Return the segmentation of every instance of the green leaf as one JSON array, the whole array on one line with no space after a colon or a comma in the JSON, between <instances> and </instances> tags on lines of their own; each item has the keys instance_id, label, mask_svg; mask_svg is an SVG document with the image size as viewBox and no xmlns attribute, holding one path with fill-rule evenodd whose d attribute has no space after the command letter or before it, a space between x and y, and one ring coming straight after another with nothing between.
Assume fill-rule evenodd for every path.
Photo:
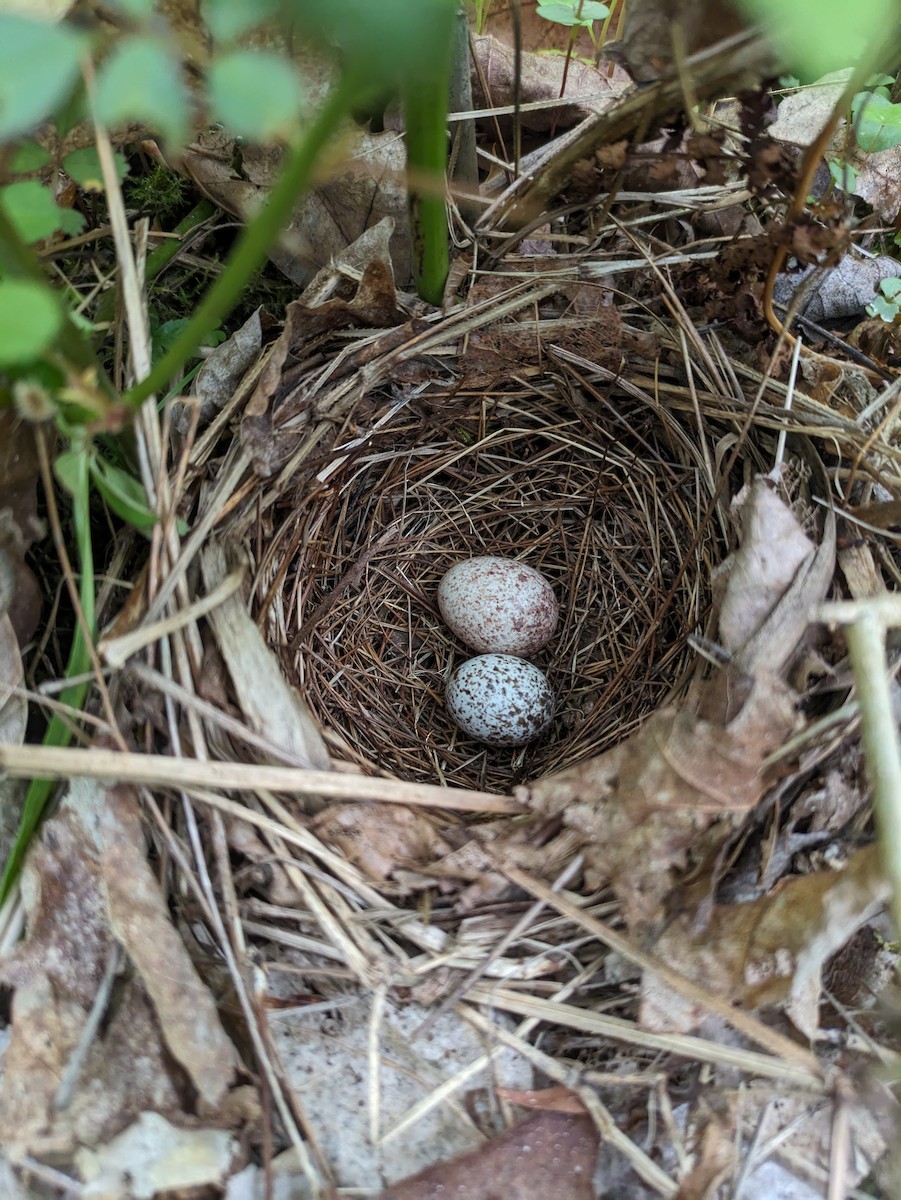
<instances>
[{"instance_id":1,"label":"green leaf","mask_svg":"<svg viewBox=\"0 0 901 1200\"><path fill-rule=\"evenodd\" d=\"M92 456L89 465L91 480L111 509L121 518L140 531L146 533L156 524L156 515L149 507L145 490L142 484L130 474L99 456Z\"/></svg>"},{"instance_id":2,"label":"green leaf","mask_svg":"<svg viewBox=\"0 0 901 1200\"><path fill-rule=\"evenodd\" d=\"M0 367L29 363L41 357L53 342L62 325L63 315L57 299L49 286L29 280L5 279L0 282Z\"/></svg>"},{"instance_id":3,"label":"green leaf","mask_svg":"<svg viewBox=\"0 0 901 1200\"><path fill-rule=\"evenodd\" d=\"M888 324L893 324L899 313L899 308L897 302L891 301L882 296L876 296L871 304L866 305L866 312L872 317L878 317Z\"/></svg>"},{"instance_id":4,"label":"green leaf","mask_svg":"<svg viewBox=\"0 0 901 1200\"><path fill-rule=\"evenodd\" d=\"M852 112L858 145L864 152L873 153L889 149L901 144L901 104L893 104L886 96L878 93L860 93L852 100Z\"/></svg>"},{"instance_id":5,"label":"green leaf","mask_svg":"<svg viewBox=\"0 0 901 1200\"><path fill-rule=\"evenodd\" d=\"M286 137L296 130L301 113L303 95L297 71L286 57L273 53L238 50L214 58L208 73L210 103L215 116L232 132L256 141L268 141L275 137Z\"/></svg>"},{"instance_id":6,"label":"green leaf","mask_svg":"<svg viewBox=\"0 0 901 1200\"><path fill-rule=\"evenodd\" d=\"M895 277L889 277L880 281L880 290L888 299L893 299L901 295L901 278Z\"/></svg>"},{"instance_id":7,"label":"green leaf","mask_svg":"<svg viewBox=\"0 0 901 1200\"><path fill-rule=\"evenodd\" d=\"M181 145L186 139L189 126L189 104L179 62L162 43L143 37L130 37L119 42L98 73L96 100L98 115L102 121L111 126L130 121L144 122L156 129L173 145Z\"/></svg>"},{"instance_id":8,"label":"green leaf","mask_svg":"<svg viewBox=\"0 0 901 1200\"><path fill-rule=\"evenodd\" d=\"M553 3L549 4L542 4L537 7L536 11L539 16L548 21L570 27L581 24L581 20L577 17L573 6L561 3Z\"/></svg>"},{"instance_id":9,"label":"green leaf","mask_svg":"<svg viewBox=\"0 0 901 1200\"><path fill-rule=\"evenodd\" d=\"M753 18L762 21L782 61L803 80L812 81L831 71L844 68L858 60L869 47L889 40L898 20L898 0L856 0L852 7L846 0L740 0L741 7Z\"/></svg>"},{"instance_id":10,"label":"green leaf","mask_svg":"<svg viewBox=\"0 0 901 1200\"><path fill-rule=\"evenodd\" d=\"M217 0L205 6L204 17L208 28L216 41L227 41L236 38L248 30L260 24L275 14L280 7L280 0Z\"/></svg>"},{"instance_id":11,"label":"green leaf","mask_svg":"<svg viewBox=\"0 0 901 1200\"><path fill-rule=\"evenodd\" d=\"M55 203L48 187L35 180L13 182L0 190L0 206L25 242L31 243L50 237L59 230L71 235L79 232L84 224L84 217L74 210L62 208Z\"/></svg>"},{"instance_id":12,"label":"green leaf","mask_svg":"<svg viewBox=\"0 0 901 1200\"><path fill-rule=\"evenodd\" d=\"M48 152L36 142L28 140L22 142L15 148L10 160L10 173L15 174L24 174L39 170L51 162L51 158Z\"/></svg>"},{"instance_id":13,"label":"green leaf","mask_svg":"<svg viewBox=\"0 0 901 1200\"><path fill-rule=\"evenodd\" d=\"M49 117L71 92L79 73L79 61L86 44L84 38L65 25L52 25L5 13L0 15L0 140L7 140L30 130Z\"/></svg>"},{"instance_id":14,"label":"green leaf","mask_svg":"<svg viewBox=\"0 0 901 1200\"><path fill-rule=\"evenodd\" d=\"M850 164L837 159L829 159L827 164L832 179L836 186L848 192L855 193L860 171Z\"/></svg>"},{"instance_id":15,"label":"green leaf","mask_svg":"<svg viewBox=\"0 0 901 1200\"><path fill-rule=\"evenodd\" d=\"M62 165L67 174L77 183L88 191L103 192L104 186L98 153L94 146L89 146L70 153L63 158ZM125 158L120 152L114 152L114 158L117 178L120 182L127 176L129 168Z\"/></svg>"},{"instance_id":16,"label":"green leaf","mask_svg":"<svg viewBox=\"0 0 901 1200\"><path fill-rule=\"evenodd\" d=\"M79 496L84 485L84 478L87 467L87 451L83 449L70 449L59 453L53 464L53 472L59 484L70 496Z\"/></svg>"},{"instance_id":17,"label":"green leaf","mask_svg":"<svg viewBox=\"0 0 901 1200\"><path fill-rule=\"evenodd\" d=\"M588 21L603 20L609 15L609 8L606 4L600 3L595 0L584 0L580 11L577 4L576 6L577 15L581 15L582 22Z\"/></svg>"}]
</instances>

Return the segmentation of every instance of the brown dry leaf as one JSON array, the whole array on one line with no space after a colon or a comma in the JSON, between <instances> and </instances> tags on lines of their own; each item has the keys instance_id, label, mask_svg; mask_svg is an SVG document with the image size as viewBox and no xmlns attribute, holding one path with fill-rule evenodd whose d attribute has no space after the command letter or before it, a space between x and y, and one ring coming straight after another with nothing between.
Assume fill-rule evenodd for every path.
<instances>
[{"instance_id":1,"label":"brown dry leaf","mask_svg":"<svg viewBox=\"0 0 901 1200\"><path fill-rule=\"evenodd\" d=\"M815 547L786 503L775 494L769 481L758 477L747 492L743 491L734 498L733 506L740 506L742 533L741 548L725 566L728 571L728 582L720 610L719 641L727 649L734 652L740 650L760 628L790 586L803 562L814 553Z\"/></svg>"},{"instance_id":2,"label":"brown dry leaf","mask_svg":"<svg viewBox=\"0 0 901 1200\"><path fill-rule=\"evenodd\" d=\"M718 1188L734 1170L737 1155L734 1122L709 1111L706 1111L693 1166L681 1180L678 1192L673 1200L712 1200Z\"/></svg>"},{"instance_id":3,"label":"brown dry leaf","mask_svg":"<svg viewBox=\"0 0 901 1200\"><path fill-rule=\"evenodd\" d=\"M369 229L337 255L332 266L317 273L299 300L288 305L282 332L269 351L255 388L245 407L241 427L242 442L252 456L256 473L266 479L287 462L306 435L305 427L309 417L307 400L302 386L295 389L282 401L284 367L289 355L300 346L307 357L314 339L337 329L362 327L391 328L402 319L398 307L391 257L392 222L386 218Z\"/></svg>"},{"instance_id":4,"label":"brown dry leaf","mask_svg":"<svg viewBox=\"0 0 901 1200\"><path fill-rule=\"evenodd\" d=\"M521 112L521 121L524 128L539 132L548 131L554 124L558 129L569 127L588 116L609 106L610 98L622 92L632 84L623 68L608 65L603 71L575 57L570 59L566 72L564 97L573 100L571 104ZM473 102L476 109L507 106L514 104L517 76L514 49L493 36L485 35L472 38L473 53L478 69L473 72ZM567 60L564 56L524 52L521 57L519 84L519 101L523 105L559 99Z\"/></svg>"},{"instance_id":5,"label":"brown dry leaf","mask_svg":"<svg viewBox=\"0 0 901 1200\"><path fill-rule=\"evenodd\" d=\"M599 1137L590 1118L554 1112L545 1112L532 1116L475 1152L432 1167L379 1193L376 1200L431 1200L439 1195L483 1198L496 1196L511 1200L594 1200L593 1177Z\"/></svg>"},{"instance_id":6,"label":"brown dry leaf","mask_svg":"<svg viewBox=\"0 0 901 1200\"><path fill-rule=\"evenodd\" d=\"M419 868L450 852L450 848L424 814L414 809L396 805L362 803L331 806L315 818L312 827L317 836L340 849L349 862L357 866L372 878L381 882L390 877L399 866L408 870Z\"/></svg>"},{"instance_id":7,"label":"brown dry leaf","mask_svg":"<svg viewBox=\"0 0 901 1200\"><path fill-rule=\"evenodd\" d=\"M185 1086L195 1093L189 1108L212 1114L226 1097L237 1067L237 1054L222 1029L213 1000L201 982L171 923L164 898L144 856L140 811L129 788L104 789L91 779L72 782L57 816L47 821L27 860L22 880L28 927L27 940L0 964L0 978L16 990L12 1005L12 1036L5 1058L4 1084L0 1098L0 1141L11 1156L70 1156L76 1145L95 1146L118 1134L140 1113L150 1109L176 1119L196 1119L185 1112ZM68 1103L56 1103L61 1083L77 1054L100 983L114 963L122 943L129 951L122 978L110 995L103 1025L87 1047Z\"/></svg>"},{"instance_id":8,"label":"brown dry leaf","mask_svg":"<svg viewBox=\"0 0 901 1200\"><path fill-rule=\"evenodd\" d=\"M691 915L681 916L667 928L655 945L655 955L713 993L747 1009L782 1004L797 1027L809 1038L817 1037L822 965L885 905L889 892L875 845L857 852L842 872L824 871L787 880L771 894L751 903L715 907L702 929L695 926ZM655 976L646 973L642 983L641 1023L649 1029L688 1032L707 1014L674 994Z\"/></svg>"},{"instance_id":9,"label":"brown dry leaf","mask_svg":"<svg viewBox=\"0 0 901 1200\"><path fill-rule=\"evenodd\" d=\"M610 884L623 905L623 916L630 926L659 918L663 900L691 859L709 853L727 837L734 823L758 803L768 786L760 765L765 757L783 743L796 724L795 693L778 678L762 672L752 681L723 672L697 691L695 705L684 703L660 708L631 738L599 758L588 760L514 791L517 798L543 815L556 817L585 837L586 882L589 889ZM737 707L731 714L723 711L722 695L732 695ZM698 714L708 704L715 711L707 717Z\"/></svg>"},{"instance_id":10,"label":"brown dry leaf","mask_svg":"<svg viewBox=\"0 0 901 1200\"><path fill-rule=\"evenodd\" d=\"M745 28L745 17L737 7L723 0L632 0L627 6L620 42L615 45L616 57L626 64L632 77L639 83L651 82L674 71L674 61L682 55L691 54L736 34Z\"/></svg>"},{"instance_id":11,"label":"brown dry leaf","mask_svg":"<svg viewBox=\"0 0 901 1200\"><path fill-rule=\"evenodd\" d=\"M403 287L412 277L408 227L404 144L400 134L391 130L374 134L352 127L345 134L339 150L321 164L322 183L300 204L281 240L269 256L286 276L301 287L367 230L386 218L392 223L391 260L398 281ZM234 142L221 131L201 133L184 156L184 167L201 190L229 213L242 220L256 212L281 172L283 155L279 149L247 147L242 150L240 175L234 167Z\"/></svg>"}]
</instances>

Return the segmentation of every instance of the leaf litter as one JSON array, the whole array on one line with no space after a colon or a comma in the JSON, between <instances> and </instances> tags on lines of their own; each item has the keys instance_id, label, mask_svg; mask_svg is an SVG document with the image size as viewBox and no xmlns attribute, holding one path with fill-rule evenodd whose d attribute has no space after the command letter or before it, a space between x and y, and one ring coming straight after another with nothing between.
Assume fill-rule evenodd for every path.
<instances>
[{"instance_id":1,"label":"leaf litter","mask_svg":"<svg viewBox=\"0 0 901 1200\"><path fill-rule=\"evenodd\" d=\"M873 847L857 847L867 810L851 704L823 716L822 697L849 687L842 645L810 622L834 581L835 501L891 504L898 452L857 413L879 402L870 376L854 381L841 360L806 360L793 407L761 322L753 245L740 293L754 345L698 332L687 307L700 295L730 296L729 255L704 268L673 246L674 292L640 234L644 203L667 206L690 224L707 202L736 206L730 187L676 174L665 143L655 149L662 186L621 204L632 229L594 209L593 254L548 236L504 259L497 276L458 274L469 303L437 316L400 292L401 162L373 162L392 211L352 258L353 216L381 217L370 182L353 197L330 264L289 241L285 266L308 286L273 346L256 325L216 363L216 395L181 448L191 474L172 503L203 515L196 536L152 550L166 598L130 607L123 625L162 651L160 666L124 665L136 747L153 737L209 770L204 782L180 780L161 755L153 793L74 780L31 855L23 886L28 938L2 961L3 979L15 990L0 1109L5 1155L19 1163L62 1163L85 1187L150 1196L206 1183L234 1200L275 1194L327 1195L336 1184L387 1197L450 1194L533 1196L766 1194L861 1180L890 1142L888 1087L866 1066L891 1059L892 1027L878 1007L828 1007L837 952L873 932L888 891ZM459 441L442 508L460 553L482 545L452 503L479 488L471 459L489 460L497 432L516 428L534 408L567 446L588 449L608 507L620 500L598 466L619 452L637 474L644 449L662 486L643 480L641 534L661 558L664 498L693 518L674 573L634 587L611 538L619 585L656 632L691 560L690 628L669 633L685 647L645 712L617 723L615 698L600 709L611 738L537 773L462 747L460 800L498 791L509 813L484 822L425 809L433 788L454 795L440 744L425 751L419 808L408 791L374 802L373 780L408 779L391 754L400 709L383 669L436 633L421 583L430 551L405 552L422 497L414 471L444 420ZM529 188L502 182L481 235L490 260L502 231L496 216L589 185L625 156L583 165L590 137L637 128L616 88L608 106L539 153ZM398 464L399 526L361 526L355 552L304 611L316 571L293 569L308 529L296 514L326 512L336 524L367 498L352 489L355 473L374 460ZM351 690L342 720L328 718L348 667L299 642L296 614L333 637L342 598L379 616L385 636L367 643L376 694ZM585 601L569 610L572 645L615 657L612 697L655 662L656 643L597 640ZM269 762L329 772L353 784L349 802L292 799L261 782ZM789 455L803 482L791 497L772 483L772 432L787 427L801 446ZM658 77L664 57L640 22L625 29L625 56L638 76ZM881 567L894 582L890 555L856 562L845 538L838 550L849 587L872 592ZM258 780L225 797L211 757L259 763ZM417 719L434 703L442 673L425 656ZM196 565L212 603L203 621L184 584ZM808 835L852 847L850 854L807 859ZM585 546L573 541L559 579L584 579ZM517 503L546 514L548 494L518 483ZM12 648L0 683L21 687L21 660ZM557 733L569 742L592 715L590 702ZM824 786L832 780L834 815L814 829ZM567 1090L543 1102L532 1069ZM598 442L598 411L624 441ZM394 1096L387 1076L416 1080L416 1089ZM537 544L520 528L509 549L522 554ZM146 831L171 904L146 860ZM812 462L811 445L826 459L840 488ZM670 306L645 319L648 291ZM594 75L574 73L576 93L595 87ZM795 248L814 247L814 234L793 230ZM653 113L666 85L635 106ZM673 463L703 482L692 492ZM352 1170L342 1156L350 1146L363 1155ZM542 1110L521 1121L517 1104Z\"/></svg>"}]
</instances>

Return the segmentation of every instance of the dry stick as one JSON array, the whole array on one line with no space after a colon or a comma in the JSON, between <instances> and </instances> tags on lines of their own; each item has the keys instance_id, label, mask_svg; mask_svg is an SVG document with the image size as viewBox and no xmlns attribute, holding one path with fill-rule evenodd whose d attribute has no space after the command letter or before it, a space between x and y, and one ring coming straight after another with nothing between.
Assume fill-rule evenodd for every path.
<instances>
[{"instance_id":1,"label":"dry stick","mask_svg":"<svg viewBox=\"0 0 901 1200\"><path fill-rule=\"evenodd\" d=\"M527 892L539 897L563 915L592 933L603 943L643 970L654 975L682 996L724 1020L735 1029L773 1054L822 1078L825 1071L815 1056L784 1035L774 1030L688 979L662 961L638 947L627 938L604 923L585 913L564 897L554 892L545 884L514 867L506 866L498 862L498 869L513 883Z\"/></svg>"},{"instance_id":2,"label":"dry stick","mask_svg":"<svg viewBox=\"0 0 901 1200\"><path fill-rule=\"evenodd\" d=\"M260 788L297 795L318 795L337 800L367 800L429 808L522 815L526 810L510 796L465 789L455 789L383 778L258 764L193 760L92 748L88 750L0 744L0 769L15 778L45 777L50 778L84 777L162 787L209 787L253 791Z\"/></svg>"}]
</instances>

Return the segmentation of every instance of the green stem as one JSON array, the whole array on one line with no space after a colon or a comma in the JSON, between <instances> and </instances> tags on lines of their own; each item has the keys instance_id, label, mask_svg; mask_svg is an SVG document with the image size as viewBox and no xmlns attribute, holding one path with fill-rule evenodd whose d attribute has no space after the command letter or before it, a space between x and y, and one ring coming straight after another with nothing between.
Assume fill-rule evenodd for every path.
<instances>
[{"instance_id":1,"label":"green stem","mask_svg":"<svg viewBox=\"0 0 901 1200\"><path fill-rule=\"evenodd\" d=\"M320 153L346 115L351 111L361 89L361 74L349 71L342 76L304 137L290 152L280 178L270 194L265 207L243 230L226 268L202 299L192 318L167 352L146 377L125 394L124 402L134 409L150 396L165 389L170 379L178 374L206 337L220 324L239 301L247 285L264 260L267 253L290 218L299 199L310 187Z\"/></svg>"},{"instance_id":2,"label":"green stem","mask_svg":"<svg viewBox=\"0 0 901 1200\"><path fill-rule=\"evenodd\" d=\"M403 92L408 168L408 193L410 205L414 276L418 293L427 302L440 306L449 269L448 229L444 185L447 154L447 109L450 80L451 59L448 53L445 63L436 63L434 76L428 81L407 86Z\"/></svg>"}]
</instances>

